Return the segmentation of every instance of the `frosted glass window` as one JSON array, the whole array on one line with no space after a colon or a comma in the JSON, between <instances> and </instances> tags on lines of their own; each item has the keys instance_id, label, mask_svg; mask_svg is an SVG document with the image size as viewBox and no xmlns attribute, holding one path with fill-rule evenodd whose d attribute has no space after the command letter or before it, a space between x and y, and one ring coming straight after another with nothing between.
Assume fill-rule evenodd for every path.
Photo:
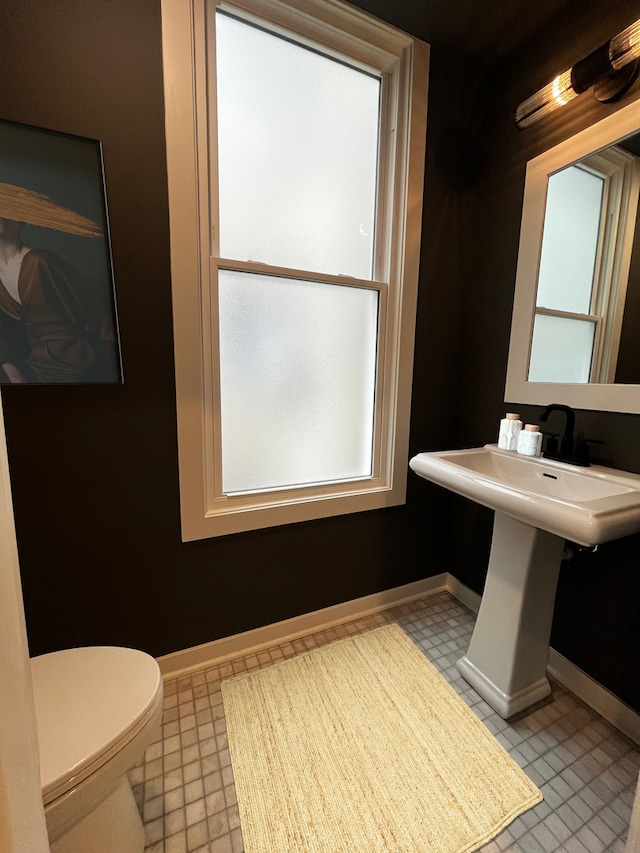
<instances>
[{"instance_id":1,"label":"frosted glass window","mask_svg":"<svg viewBox=\"0 0 640 853\"><path fill-rule=\"evenodd\" d=\"M220 269L219 292L223 492L230 493L361 478L372 474L372 457L378 297L376 290L288 279Z\"/></svg>"},{"instance_id":2,"label":"frosted glass window","mask_svg":"<svg viewBox=\"0 0 640 853\"><path fill-rule=\"evenodd\" d=\"M221 257L366 279L372 278L378 146L380 79L219 12L216 17L219 210Z\"/></svg>"},{"instance_id":3,"label":"frosted glass window","mask_svg":"<svg viewBox=\"0 0 640 853\"><path fill-rule=\"evenodd\" d=\"M579 313L591 313L590 309L596 258L598 247L604 182L602 178L576 166L572 166L549 177L537 297L537 306L551 309Z\"/></svg>"},{"instance_id":4,"label":"frosted glass window","mask_svg":"<svg viewBox=\"0 0 640 853\"><path fill-rule=\"evenodd\" d=\"M593 322L540 314L535 317L528 381L536 382L589 383L596 324Z\"/></svg>"}]
</instances>

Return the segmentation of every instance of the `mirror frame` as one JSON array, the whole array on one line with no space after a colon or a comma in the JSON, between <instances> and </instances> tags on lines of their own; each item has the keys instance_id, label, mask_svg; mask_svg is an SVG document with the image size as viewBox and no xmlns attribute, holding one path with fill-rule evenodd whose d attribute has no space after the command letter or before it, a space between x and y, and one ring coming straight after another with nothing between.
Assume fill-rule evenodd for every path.
<instances>
[{"instance_id":1,"label":"mirror frame","mask_svg":"<svg viewBox=\"0 0 640 853\"><path fill-rule=\"evenodd\" d=\"M581 409L640 414L640 385L585 383L581 384L529 382L527 378L535 310L535 305L545 212L548 180L550 175L598 151L640 131L640 103L639 99L538 156L527 163L515 290L504 402L542 405L559 402Z\"/></svg>"}]
</instances>

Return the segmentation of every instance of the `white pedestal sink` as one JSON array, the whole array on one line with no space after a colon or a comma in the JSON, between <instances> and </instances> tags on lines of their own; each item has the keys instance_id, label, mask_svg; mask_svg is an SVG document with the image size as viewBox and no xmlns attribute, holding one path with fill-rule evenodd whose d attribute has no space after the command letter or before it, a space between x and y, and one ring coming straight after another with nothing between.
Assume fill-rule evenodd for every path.
<instances>
[{"instance_id":1,"label":"white pedestal sink","mask_svg":"<svg viewBox=\"0 0 640 853\"><path fill-rule=\"evenodd\" d=\"M550 692L546 669L556 589L565 540L591 546L640 531L640 476L599 466L581 468L552 460L524 457L488 444L482 448L417 454L409 465L420 476L495 510L494 528L489 566L482 602L467 654L457 664L463 676L502 717L508 718L546 697Z\"/></svg>"}]
</instances>

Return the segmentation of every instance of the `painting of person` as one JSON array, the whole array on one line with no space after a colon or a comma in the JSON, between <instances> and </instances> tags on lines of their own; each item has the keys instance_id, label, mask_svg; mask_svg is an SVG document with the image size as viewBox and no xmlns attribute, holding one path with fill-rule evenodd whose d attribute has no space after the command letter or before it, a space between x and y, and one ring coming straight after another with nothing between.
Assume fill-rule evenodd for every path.
<instances>
[{"instance_id":1,"label":"painting of person","mask_svg":"<svg viewBox=\"0 0 640 853\"><path fill-rule=\"evenodd\" d=\"M50 249L30 245L23 233L28 225L65 232L86 239L101 237L104 231L97 223L35 191L0 182L0 384L71 383L98 383L119 381L119 359L113 311L109 300L65 259Z\"/></svg>"}]
</instances>

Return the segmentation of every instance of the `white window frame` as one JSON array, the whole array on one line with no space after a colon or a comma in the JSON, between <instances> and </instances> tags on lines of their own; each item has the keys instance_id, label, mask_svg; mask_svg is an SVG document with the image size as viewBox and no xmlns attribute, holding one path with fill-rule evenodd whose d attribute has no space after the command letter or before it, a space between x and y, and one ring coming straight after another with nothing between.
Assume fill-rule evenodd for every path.
<instances>
[{"instance_id":1,"label":"white window frame","mask_svg":"<svg viewBox=\"0 0 640 853\"><path fill-rule=\"evenodd\" d=\"M294 32L299 39L322 44L329 54L348 57L356 67L381 69L383 76L382 133L389 142L381 162L377 222L383 234L375 261L374 280L363 284L380 292L379 333L373 476L356 481L241 495L224 495L221 491L219 381L217 358L216 282L218 266L292 276L296 271L216 258L216 222L209 209L210 176L215 174L209 154L207 88L212 84L211 62L207 60L206 4L216 0L162 0L163 52L178 435L182 538L186 541L306 520L397 505L405 502L414 340L422 217L429 46L339 0L238 0L216 4L250 20L267 21L274 32ZM320 280L361 287L363 282L338 276L317 276Z\"/></svg>"}]
</instances>

